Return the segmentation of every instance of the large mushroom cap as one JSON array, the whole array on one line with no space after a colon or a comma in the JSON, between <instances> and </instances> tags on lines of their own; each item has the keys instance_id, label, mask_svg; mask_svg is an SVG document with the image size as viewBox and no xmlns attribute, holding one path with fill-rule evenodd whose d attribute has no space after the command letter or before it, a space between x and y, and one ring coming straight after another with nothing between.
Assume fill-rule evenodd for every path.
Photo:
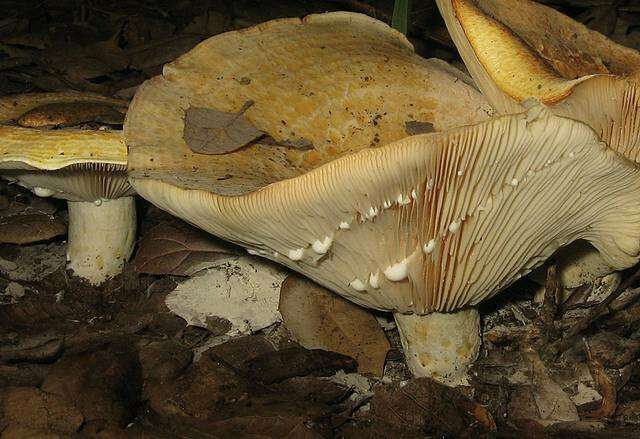
<instances>
[{"instance_id":1,"label":"large mushroom cap","mask_svg":"<svg viewBox=\"0 0 640 439\"><path fill-rule=\"evenodd\" d=\"M210 190L195 189L165 182L153 177L138 176L131 181L138 193L158 206L214 234L237 243L304 274L357 303L380 309L419 313L453 310L482 301L541 263L559 247L579 238L589 240L613 267L627 267L637 261L639 248L640 206L638 171L602 144L589 126L553 115L539 106L525 113L439 133L410 137L380 148L368 149L342 157L292 179L282 175L279 181L264 185L261 175L252 173L269 159L256 156L253 168L245 168L243 177L261 188L241 196L221 196ZM167 143L157 143L154 159L164 161L165 151L178 146ZM146 154L134 144L129 154ZM221 156L210 156L213 167ZM202 187L210 183L206 175L201 180Z\"/></svg>"},{"instance_id":2,"label":"large mushroom cap","mask_svg":"<svg viewBox=\"0 0 640 439\"><path fill-rule=\"evenodd\" d=\"M436 0L453 39L475 81L496 110L504 114L521 111L521 102L529 98L534 98L550 106L555 113L582 121L591 126L609 146L631 160L638 161L640 156L640 82L632 74L640 68L640 53L615 43L598 33L550 8L528 0Z\"/></svg>"},{"instance_id":3,"label":"large mushroom cap","mask_svg":"<svg viewBox=\"0 0 640 439\"><path fill-rule=\"evenodd\" d=\"M125 125L126 141L132 152L129 158L129 172L134 177L148 176L183 187L203 189L226 195L247 193L282 179L299 175L337 158L365 148L376 147L406 136L410 127L436 131L485 120L491 110L479 92L452 73L452 69L442 62L425 60L416 55L405 37L382 23L363 15L350 13L330 13L299 18L275 20L244 30L222 34L207 40L174 62L165 66L163 75L152 79L140 87L130 107ZM191 114L204 114L199 123L205 126L210 112L240 113L244 109L243 118L259 130L271 136L278 145L260 139L232 153L214 156L194 153L186 139L194 119ZM300 149L283 144L305 144L313 148Z\"/></svg>"}]
</instances>

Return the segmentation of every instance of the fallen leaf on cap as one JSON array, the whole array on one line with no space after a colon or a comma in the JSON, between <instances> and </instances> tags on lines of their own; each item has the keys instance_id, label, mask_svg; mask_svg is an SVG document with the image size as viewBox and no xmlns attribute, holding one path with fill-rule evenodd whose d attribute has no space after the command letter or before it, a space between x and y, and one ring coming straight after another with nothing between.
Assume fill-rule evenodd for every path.
<instances>
[{"instance_id":1,"label":"fallen leaf on cap","mask_svg":"<svg viewBox=\"0 0 640 439\"><path fill-rule=\"evenodd\" d=\"M190 276L197 272L213 266L220 258L237 253L233 247L214 238L207 234L180 221L170 221L156 226L147 233L140 242L139 249L134 260L135 270L140 273L157 274L166 274L182 276Z\"/></svg>"},{"instance_id":2,"label":"fallen leaf on cap","mask_svg":"<svg viewBox=\"0 0 640 439\"><path fill-rule=\"evenodd\" d=\"M337 352L357 359L359 372L373 374L379 376L383 373L386 355L390 348L389 342L375 317L368 311L344 299L309 280L295 276L288 276L281 289L279 308L286 326L301 345L309 349L321 349Z\"/></svg>"},{"instance_id":3,"label":"fallen leaf on cap","mask_svg":"<svg viewBox=\"0 0 640 439\"><path fill-rule=\"evenodd\" d=\"M50 239L62 235L66 234L66 225L58 218L43 214L27 214L25 215L16 215L5 217L0 219L0 243L11 244L27 244Z\"/></svg>"},{"instance_id":4,"label":"fallen leaf on cap","mask_svg":"<svg viewBox=\"0 0 640 439\"><path fill-rule=\"evenodd\" d=\"M42 128L62 126L72 126L88 122L96 122L112 124L122 124L124 120L124 114L113 107L104 103L90 102L69 102L65 103L55 103L43 105L35 108L22 115L17 121L18 125L31 128Z\"/></svg>"},{"instance_id":5,"label":"fallen leaf on cap","mask_svg":"<svg viewBox=\"0 0 640 439\"><path fill-rule=\"evenodd\" d=\"M229 153L234 151L261 137L265 134L256 128L245 118L244 113L254 102L248 101L238 113L228 113L211 108L189 107L185 113L183 137L186 143L193 152L213 155Z\"/></svg>"},{"instance_id":6,"label":"fallen leaf on cap","mask_svg":"<svg viewBox=\"0 0 640 439\"><path fill-rule=\"evenodd\" d=\"M406 121L405 124L405 132L409 135L414 135L431 133L435 131L433 124L429 122L411 121Z\"/></svg>"}]
</instances>

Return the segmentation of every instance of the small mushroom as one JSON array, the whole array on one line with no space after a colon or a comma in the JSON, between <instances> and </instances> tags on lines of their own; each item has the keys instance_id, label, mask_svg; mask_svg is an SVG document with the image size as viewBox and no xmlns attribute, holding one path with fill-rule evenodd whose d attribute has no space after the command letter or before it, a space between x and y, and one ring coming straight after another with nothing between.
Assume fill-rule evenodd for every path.
<instances>
[{"instance_id":1,"label":"small mushroom","mask_svg":"<svg viewBox=\"0 0 640 439\"><path fill-rule=\"evenodd\" d=\"M437 0L437 4L453 39L473 78L498 113L507 114L520 111L528 105L527 99L533 98L548 105L555 114L582 121L592 127L609 147L633 162L640 163L640 53L633 49L622 46L551 8L529 0ZM585 281L606 273L602 269L607 263L592 250L585 252L582 248L572 247L563 253L574 261L560 271L560 277L574 287L578 279Z\"/></svg>"},{"instance_id":2,"label":"small mushroom","mask_svg":"<svg viewBox=\"0 0 640 439\"><path fill-rule=\"evenodd\" d=\"M136 218L133 191L126 178L127 151L120 132L114 131L60 130L47 131L9 126L0 126L0 175L30 189L38 196L51 196L68 200L69 219L67 256L68 266L77 275L96 285L119 273L130 256L135 242Z\"/></svg>"}]
</instances>

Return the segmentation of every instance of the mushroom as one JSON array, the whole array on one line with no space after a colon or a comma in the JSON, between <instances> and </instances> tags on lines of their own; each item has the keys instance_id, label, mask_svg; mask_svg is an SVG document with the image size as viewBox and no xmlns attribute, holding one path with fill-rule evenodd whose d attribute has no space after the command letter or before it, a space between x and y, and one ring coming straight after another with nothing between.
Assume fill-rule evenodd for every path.
<instances>
[{"instance_id":1,"label":"mushroom","mask_svg":"<svg viewBox=\"0 0 640 439\"><path fill-rule=\"evenodd\" d=\"M157 206L209 232L247 248L249 252L285 265L361 306L394 312L412 371L418 375L430 375L450 384L462 383L480 345L478 313L474 307L538 265L562 245L584 238L597 247L612 267L628 267L639 259L640 208L638 170L603 146L591 128L536 107L525 113L479 123L489 116L476 92L461 80L447 82L454 101L439 91L435 81L448 81L437 64L419 60L400 35L379 22L357 14L337 13L276 21L209 39L164 69L164 74L140 86L126 116L124 135L129 151L129 180L139 194ZM193 106L238 114L278 141L293 137L292 131L313 144L311 151L256 141L224 154L195 154L184 134L190 121L184 116ZM476 125L396 140L405 134L397 125L421 109L429 109L437 129L459 125ZM370 123L374 101L393 110L394 123ZM388 145L372 148L371 138L377 134ZM247 100L253 103L245 112L240 111Z\"/></svg>"},{"instance_id":2,"label":"mushroom","mask_svg":"<svg viewBox=\"0 0 640 439\"><path fill-rule=\"evenodd\" d=\"M56 130L48 131L0 125L0 175L30 189L38 196L51 196L68 200L69 217L67 258L69 267L77 275L96 285L119 273L130 256L135 242L136 218L133 191L126 178L127 151L120 131Z\"/></svg>"},{"instance_id":3,"label":"mushroom","mask_svg":"<svg viewBox=\"0 0 640 439\"><path fill-rule=\"evenodd\" d=\"M640 52L617 44L598 33L552 9L529 0L437 0L437 4L455 43L473 78L498 113L505 114L521 111L530 97L545 103L556 114L584 122L591 126L608 146L633 162L640 162ZM612 272L594 250L584 243L576 243L562 253L572 261L559 271L566 287L575 287Z\"/></svg>"}]
</instances>

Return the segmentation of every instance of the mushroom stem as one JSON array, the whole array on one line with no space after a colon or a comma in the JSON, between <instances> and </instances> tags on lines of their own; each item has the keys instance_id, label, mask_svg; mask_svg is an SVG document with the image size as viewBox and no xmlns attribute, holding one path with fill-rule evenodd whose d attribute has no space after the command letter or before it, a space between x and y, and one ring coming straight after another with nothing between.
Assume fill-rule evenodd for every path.
<instances>
[{"instance_id":1,"label":"mushroom stem","mask_svg":"<svg viewBox=\"0 0 640 439\"><path fill-rule=\"evenodd\" d=\"M113 277L122 272L124 265L131 255L135 241L136 223L135 197L123 197L118 199L108 200L99 200L95 202L68 202L69 220L67 257L68 263L67 268L72 269L74 274L87 280L93 285L99 285L107 279Z\"/></svg>"},{"instance_id":2,"label":"mushroom stem","mask_svg":"<svg viewBox=\"0 0 640 439\"><path fill-rule=\"evenodd\" d=\"M468 384L467 373L468 369L477 357L481 343L479 314L476 308L468 308L457 312L449 313L440 313L436 312L426 315L393 313L397 324L408 367L415 376L427 376L448 385L454 386Z\"/></svg>"}]
</instances>

